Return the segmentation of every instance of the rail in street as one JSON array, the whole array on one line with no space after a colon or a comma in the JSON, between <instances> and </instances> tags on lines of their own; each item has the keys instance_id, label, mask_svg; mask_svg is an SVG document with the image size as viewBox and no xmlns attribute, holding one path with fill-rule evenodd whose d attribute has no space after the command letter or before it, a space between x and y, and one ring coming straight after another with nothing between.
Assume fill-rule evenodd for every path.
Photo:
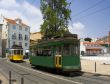
<instances>
[{"instance_id":1,"label":"rail in street","mask_svg":"<svg viewBox=\"0 0 110 84\"><path fill-rule=\"evenodd\" d=\"M50 73L44 71L31 68L30 64L24 63L15 63L5 60L1 60L0 58L0 68L2 72L5 76L6 77L8 78L9 71L11 71L13 81L14 80L15 80L13 84L21 84L21 80L23 77L24 83L22 84L109 84L110 80L110 78L105 76L92 74L86 74L84 73L83 75L79 76L68 77L63 75L61 75Z\"/></svg>"}]
</instances>

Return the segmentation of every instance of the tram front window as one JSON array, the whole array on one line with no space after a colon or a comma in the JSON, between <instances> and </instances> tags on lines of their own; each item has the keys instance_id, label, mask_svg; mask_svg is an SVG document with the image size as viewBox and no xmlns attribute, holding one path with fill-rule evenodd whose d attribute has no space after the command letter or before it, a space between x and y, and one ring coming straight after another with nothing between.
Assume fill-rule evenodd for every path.
<instances>
[{"instance_id":1,"label":"tram front window","mask_svg":"<svg viewBox=\"0 0 110 84\"><path fill-rule=\"evenodd\" d=\"M23 50L14 50L14 55L22 55L23 54Z\"/></svg>"},{"instance_id":2,"label":"tram front window","mask_svg":"<svg viewBox=\"0 0 110 84\"><path fill-rule=\"evenodd\" d=\"M17 53L16 49L15 51L14 49L14 55L18 54Z\"/></svg>"},{"instance_id":3,"label":"tram front window","mask_svg":"<svg viewBox=\"0 0 110 84\"><path fill-rule=\"evenodd\" d=\"M63 48L63 53L65 56L76 55L78 54L78 46L76 45L64 45Z\"/></svg>"},{"instance_id":4,"label":"tram front window","mask_svg":"<svg viewBox=\"0 0 110 84\"><path fill-rule=\"evenodd\" d=\"M20 54L23 55L23 50L20 50Z\"/></svg>"},{"instance_id":5,"label":"tram front window","mask_svg":"<svg viewBox=\"0 0 110 84\"><path fill-rule=\"evenodd\" d=\"M19 51L18 49L17 54L20 55L20 50Z\"/></svg>"}]
</instances>

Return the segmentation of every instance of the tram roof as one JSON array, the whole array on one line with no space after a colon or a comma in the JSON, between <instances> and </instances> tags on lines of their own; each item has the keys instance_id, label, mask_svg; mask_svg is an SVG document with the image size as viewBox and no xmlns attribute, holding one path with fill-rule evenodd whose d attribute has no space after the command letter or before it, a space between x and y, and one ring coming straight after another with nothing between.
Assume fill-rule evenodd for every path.
<instances>
[{"instance_id":1,"label":"tram roof","mask_svg":"<svg viewBox=\"0 0 110 84\"><path fill-rule=\"evenodd\" d=\"M37 47L50 46L58 46L64 44L69 44L67 43L72 44L78 44L79 42L79 40L77 39L50 39L52 40L42 41L37 44Z\"/></svg>"},{"instance_id":2,"label":"tram roof","mask_svg":"<svg viewBox=\"0 0 110 84\"><path fill-rule=\"evenodd\" d=\"M23 50L21 47L21 49L10 48L10 49L7 50Z\"/></svg>"}]
</instances>

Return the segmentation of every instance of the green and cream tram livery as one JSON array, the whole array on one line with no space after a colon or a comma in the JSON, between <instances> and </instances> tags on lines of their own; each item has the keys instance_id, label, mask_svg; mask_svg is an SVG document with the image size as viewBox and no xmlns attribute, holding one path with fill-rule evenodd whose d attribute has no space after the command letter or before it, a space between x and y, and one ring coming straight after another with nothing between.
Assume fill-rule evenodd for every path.
<instances>
[{"instance_id":1,"label":"green and cream tram livery","mask_svg":"<svg viewBox=\"0 0 110 84\"><path fill-rule=\"evenodd\" d=\"M33 66L39 66L53 69L62 71L63 72L70 72L79 71L81 70L80 57L80 44L79 39L75 38L62 38L60 39L53 39L45 41L43 41L39 42L36 46L36 50L34 50L34 52L30 57L30 64Z\"/></svg>"},{"instance_id":2,"label":"green and cream tram livery","mask_svg":"<svg viewBox=\"0 0 110 84\"><path fill-rule=\"evenodd\" d=\"M9 53L8 57L10 61L23 61L23 48L22 48L18 46L16 47L11 47L13 48L9 49Z\"/></svg>"}]
</instances>

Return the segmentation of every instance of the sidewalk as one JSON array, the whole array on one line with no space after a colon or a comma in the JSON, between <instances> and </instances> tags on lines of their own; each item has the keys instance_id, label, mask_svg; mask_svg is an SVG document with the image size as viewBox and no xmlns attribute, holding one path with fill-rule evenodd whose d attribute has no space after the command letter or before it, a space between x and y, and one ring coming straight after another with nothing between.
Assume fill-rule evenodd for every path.
<instances>
[{"instance_id":1,"label":"sidewalk","mask_svg":"<svg viewBox=\"0 0 110 84\"><path fill-rule=\"evenodd\" d=\"M82 59L84 60L81 60L82 71L85 72L93 73L97 74L108 75L110 76L110 64L103 64L103 61L98 61L94 60L96 61L92 60ZM95 67L95 61L96 63L96 70ZM96 71L96 72L95 73L95 71Z\"/></svg>"},{"instance_id":2,"label":"sidewalk","mask_svg":"<svg viewBox=\"0 0 110 84\"><path fill-rule=\"evenodd\" d=\"M8 84L8 80L0 73L0 84Z\"/></svg>"},{"instance_id":3,"label":"sidewalk","mask_svg":"<svg viewBox=\"0 0 110 84\"><path fill-rule=\"evenodd\" d=\"M86 59L81 59L81 67L83 72L93 73L96 74L109 75L110 77L110 62L109 60L109 64L103 64L104 61L100 60L96 60ZM29 59L25 59L24 61L29 64ZM96 63L96 73L95 70L95 61ZM107 57L108 61L110 58L108 59ZM106 60L105 59L105 61L106 61Z\"/></svg>"},{"instance_id":4,"label":"sidewalk","mask_svg":"<svg viewBox=\"0 0 110 84\"><path fill-rule=\"evenodd\" d=\"M29 60L30 59L24 59L23 61L27 63L28 65L30 63Z\"/></svg>"}]
</instances>

